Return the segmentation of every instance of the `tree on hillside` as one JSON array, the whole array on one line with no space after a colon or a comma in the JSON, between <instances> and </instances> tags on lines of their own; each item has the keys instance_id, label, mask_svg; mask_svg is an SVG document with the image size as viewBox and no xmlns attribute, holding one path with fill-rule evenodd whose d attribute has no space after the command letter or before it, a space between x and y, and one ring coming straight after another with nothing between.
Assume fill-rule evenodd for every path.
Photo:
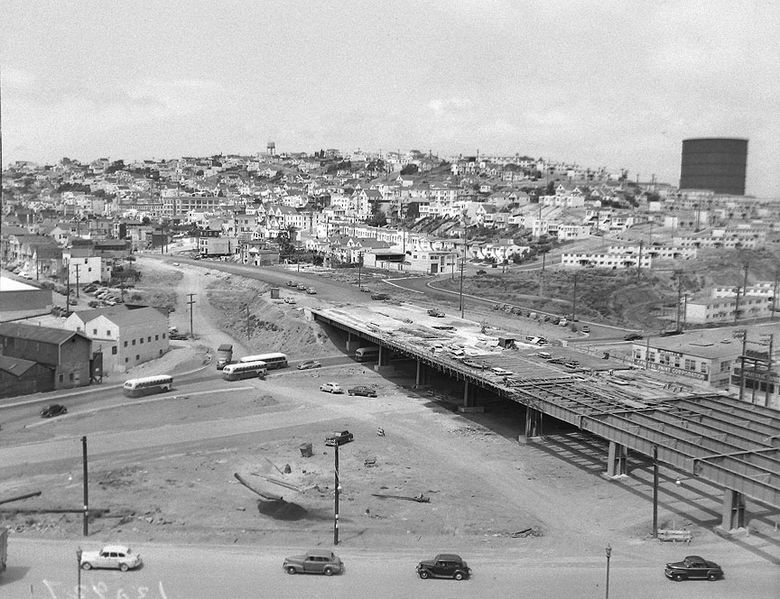
<instances>
[{"instance_id":1,"label":"tree on hillside","mask_svg":"<svg viewBox=\"0 0 780 599\"><path fill-rule=\"evenodd\" d=\"M280 248L280 258L290 258L295 252L295 246L294 242L297 230L293 225L289 225L281 230L276 238Z\"/></svg>"},{"instance_id":2,"label":"tree on hillside","mask_svg":"<svg viewBox=\"0 0 780 599\"><path fill-rule=\"evenodd\" d=\"M419 172L419 167L415 164L411 164L411 163L406 165L401 169L400 173L402 176L413 175Z\"/></svg>"}]
</instances>

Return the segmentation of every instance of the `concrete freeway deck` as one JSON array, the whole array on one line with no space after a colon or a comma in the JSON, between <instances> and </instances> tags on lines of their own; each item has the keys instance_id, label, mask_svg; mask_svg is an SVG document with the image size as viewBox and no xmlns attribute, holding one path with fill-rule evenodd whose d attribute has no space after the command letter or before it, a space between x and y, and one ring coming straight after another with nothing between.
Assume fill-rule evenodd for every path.
<instances>
[{"instance_id":1,"label":"concrete freeway deck","mask_svg":"<svg viewBox=\"0 0 780 599\"><path fill-rule=\"evenodd\" d=\"M527 406L527 426L543 413L610 441L609 474L616 476L624 474L629 450L652 457L656 453L659 461L724 488L723 526L728 529L740 527L744 521L744 496L780 509L780 414L768 408L744 403L719 394L699 394L681 397L659 396L653 399L608 390L585 379L586 368L578 367L565 371L539 356L540 349L521 343L509 348L501 347L498 336L486 333L479 323L451 317L442 319L428 316L425 311L406 303L312 310L314 319L345 331L353 347L365 340L382 348L378 367L387 366L390 354L417 361L418 380L423 367L464 382L464 405L468 407L470 385Z\"/></svg>"}]
</instances>

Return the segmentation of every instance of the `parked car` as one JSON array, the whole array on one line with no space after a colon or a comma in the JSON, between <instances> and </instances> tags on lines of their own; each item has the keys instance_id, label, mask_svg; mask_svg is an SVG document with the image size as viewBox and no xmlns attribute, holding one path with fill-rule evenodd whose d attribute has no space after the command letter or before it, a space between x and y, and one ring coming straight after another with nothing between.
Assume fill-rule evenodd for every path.
<instances>
[{"instance_id":1,"label":"parked car","mask_svg":"<svg viewBox=\"0 0 780 599\"><path fill-rule=\"evenodd\" d=\"M371 397L377 397L377 392L373 389L369 387L361 385L357 385L359 386L352 387L347 390L347 393L351 396L355 395Z\"/></svg>"},{"instance_id":2,"label":"parked car","mask_svg":"<svg viewBox=\"0 0 780 599\"><path fill-rule=\"evenodd\" d=\"M289 287L296 287L297 285L294 281L290 280L288 280L286 284Z\"/></svg>"},{"instance_id":3,"label":"parked car","mask_svg":"<svg viewBox=\"0 0 780 599\"><path fill-rule=\"evenodd\" d=\"M307 360L298 364L297 369L302 370L312 369L321 367L321 363L316 360Z\"/></svg>"},{"instance_id":4,"label":"parked car","mask_svg":"<svg viewBox=\"0 0 780 599\"><path fill-rule=\"evenodd\" d=\"M180 333L176 331L169 333L169 339L172 340L187 340L189 336L185 333Z\"/></svg>"},{"instance_id":5,"label":"parked car","mask_svg":"<svg viewBox=\"0 0 780 599\"><path fill-rule=\"evenodd\" d=\"M66 407L60 404L52 404L43 408L40 413L40 416L44 418L49 418L58 416L66 414L68 411Z\"/></svg>"},{"instance_id":6,"label":"parked car","mask_svg":"<svg viewBox=\"0 0 780 599\"><path fill-rule=\"evenodd\" d=\"M339 393L337 394L343 393L343 390L338 383L332 382L327 382L320 385L320 390L325 392L334 393Z\"/></svg>"},{"instance_id":7,"label":"parked car","mask_svg":"<svg viewBox=\"0 0 780 599\"><path fill-rule=\"evenodd\" d=\"M581 330L582 333L590 333L590 330L589 325L582 325Z\"/></svg>"},{"instance_id":8,"label":"parked car","mask_svg":"<svg viewBox=\"0 0 780 599\"><path fill-rule=\"evenodd\" d=\"M306 289L306 293L312 295L317 294L316 288L310 287Z\"/></svg>"},{"instance_id":9,"label":"parked car","mask_svg":"<svg viewBox=\"0 0 780 599\"><path fill-rule=\"evenodd\" d=\"M296 304L296 300L294 298L290 297L285 297L284 300L285 303L290 304Z\"/></svg>"},{"instance_id":10,"label":"parked car","mask_svg":"<svg viewBox=\"0 0 780 599\"><path fill-rule=\"evenodd\" d=\"M390 295L386 293L378 292L376 293L372 293L370 296L372 300L385 300L390 299Z\"/></svg>"},{"instance_id":11,"label":"parked car","mask_svg":"<svg viewBox=\"0 0 780 599\"><path fill-rule=\"evenodd\" d=\"M130 569L136 568L142 566L142 560L140 554L134 553L130 547L123 545L108 545L97 551L85 551L81 553L80 564L82 569L89 570L93 568L109 568L118 569L124 572Z\"/></svg>"},{"instance_id":12,"label":"parked car","mask_svg":"<svg viewBox=\"0 0 780 599\"><path fill-rule=\"evenodd\" d=\"M639 340L643 338L642 334L636 333L628 333L622 338L627 341Z\"/></svg>"},{"instance_id":13,"label":"parked car","mask_svg":"<svg viewBox=\"0 0 780 599\"><path fill-rule=\"evenodd\" d=\"M485 270L481 269L480 269L476 271L476 275L485 275L488 273Z\"/></svg>"},{"instance_id":14,"label":"parked car","mask_svg":"<svg viewBox=\"0 0 780 599\"><path fill-rule=\"evenodd\" d=\"M445 313L442 311L436 308L432 308L427 310L427 314L430 316L435 317L445 317Z\"/></svg>"},{"instance_id":15,"label":"parked car","mask_svg":"<svg viewBox=\"0 0 780 599\"><path fill-rule=\"evenodd\" d=\"M304 554L292 556L285 558L282 567L289 574L307 573L314 574L322 574L329 576L342 573L344 569L343 562L332 551L320 549L313 549Z\"/></svg>"},{"instance_id":16,"label":"parked car","mask_svg":"<svg viewBox=\"0 0 780 599\"><path fill-rule=\"evenodd\" d=\"M689 579L706 579L712 581L723 578L724 574L722 568L714 562L709 561L699 556L687 556L680 562L667 563L665 569L665 576L671 580L678 581Z\"/></svg>"},{"instance_id":17,"label":"parked car","mask_svg":"<svg viewBox=\"0 0 780 599\"><path fill-rule=\"evenodd\" d=\"M298 284L297 287L298 290L302 291L306 291L307 289L306 285L302 284Z\"/></svg>"},{"instance_id":18,"label":"parked car","mask_svg":"<svg viewBox=\"0 0 780 599\"><path fill-rule=\"evenodd\" d=\"M470 577L471 571L467 564L459 555L453 554L439 554L432 560L425 560L420 562L417 566L417 573L419 577L423 579L434 578L451 578L457 580L462 580Z\"/></svg>"},{"instance_id":19,"label":"parked car","mask_svg":"<svg viewBox=\"0 0 780 599\"><path fill-rule=\"evenodd\" d=\"M341 445L353 441L354 436L350 431L345 430L343 431L338 431L333 433L326 438L325 443L326 446L332 446Z\"/></svg>"},{"instance_id":20,"label":"parked car","mask_svg":"<svg viewBox=\"0 0 780 599\"><path fill-rule=\"evenodd\" d=\"M181 265L177 262L174 262L171 264L175 267L179 267Z\"/></svg>"}]
</instances>

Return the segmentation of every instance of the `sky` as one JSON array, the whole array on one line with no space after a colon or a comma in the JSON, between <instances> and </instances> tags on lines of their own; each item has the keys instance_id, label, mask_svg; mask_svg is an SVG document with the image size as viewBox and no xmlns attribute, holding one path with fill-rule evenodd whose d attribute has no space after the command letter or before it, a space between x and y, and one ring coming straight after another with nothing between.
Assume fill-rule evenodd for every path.
<instances>
[{"instance_id":1,"label":"sky","mask_svg":"<svg viewBox=\"0 0 780 599\"><path fill-rule=\"evenodd\" d=\"M375 151L415 149L440 155L519 154L579 164L591 168L628 169L632 179L679 183L682 139L697 137L740 137L749 139L746 194L780 199L780 4L767 0L655 0L458 0L216 1L3 0L0 6L0 68L3 165L20 159L52 164L65 156L87 161L102 157L128 160L263 152L271 139L279 152L315 151L321 148Z\"/></svg>"}]
</instances>

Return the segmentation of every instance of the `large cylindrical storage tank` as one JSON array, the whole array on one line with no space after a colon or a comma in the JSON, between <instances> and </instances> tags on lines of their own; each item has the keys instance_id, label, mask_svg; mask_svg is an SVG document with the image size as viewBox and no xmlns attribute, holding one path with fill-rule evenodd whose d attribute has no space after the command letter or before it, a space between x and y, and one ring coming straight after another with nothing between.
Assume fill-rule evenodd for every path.
<instances>
[{"instance_id":1,"label":"large cylindrical storage tank","mask_svg":"<svg viewBox=\"0 0 780 599\"><path fill-rule=\"evenodd\" d=\"M708 189L720 194L744 195L747 160L748 139L735 138L697 138L683 140L680 185L680 189Z\"/></svg>"}]
</instances>

